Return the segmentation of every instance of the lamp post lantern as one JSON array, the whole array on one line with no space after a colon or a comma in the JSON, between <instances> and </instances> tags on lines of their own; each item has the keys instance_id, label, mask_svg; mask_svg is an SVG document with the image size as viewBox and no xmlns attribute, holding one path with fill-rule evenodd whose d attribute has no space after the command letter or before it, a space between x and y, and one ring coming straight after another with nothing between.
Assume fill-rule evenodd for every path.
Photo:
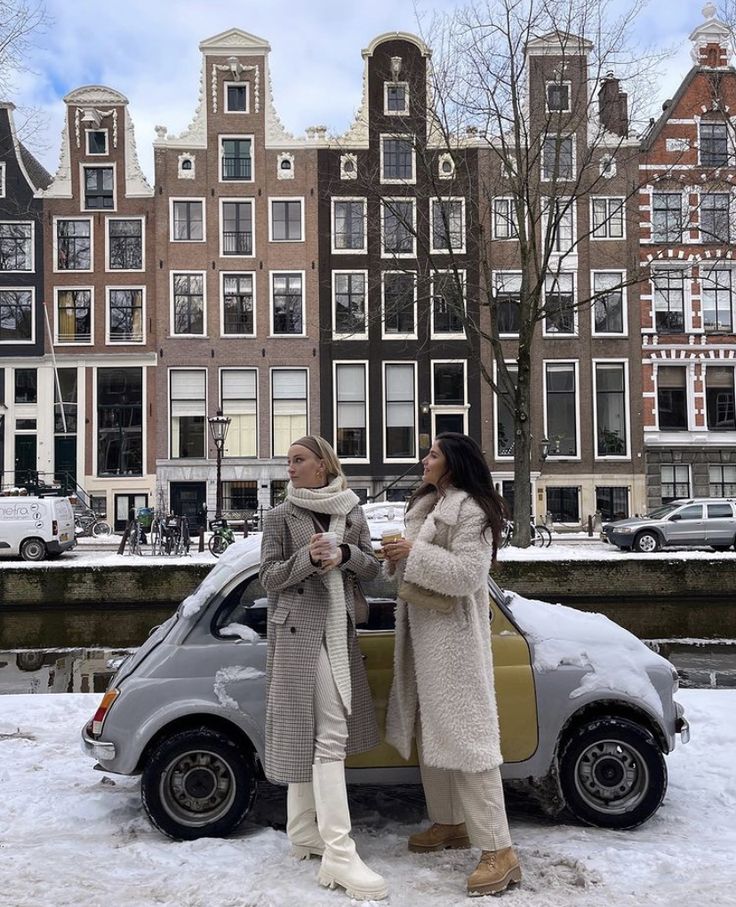
<instances>
[{"instance_id":1,"label":"lamp post lantern","mask_svg":"<svg viewBox=\"0 0 736 907\"><path fill-rule=\"evenodd\" d=\"M209 428L216 448L216 504L215 519L220 520L222 512L222 490L221 467L224 446L228 431L231 421L230 417L223 416L222 411L218 409L216 416L208 417Z\"/></svg>"}]
</instances>

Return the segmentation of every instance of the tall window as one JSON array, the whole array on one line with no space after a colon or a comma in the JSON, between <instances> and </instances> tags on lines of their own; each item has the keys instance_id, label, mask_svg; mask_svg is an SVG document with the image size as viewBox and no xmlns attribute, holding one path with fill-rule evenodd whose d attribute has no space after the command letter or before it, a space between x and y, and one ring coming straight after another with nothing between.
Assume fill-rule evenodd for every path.
<instances>
[{"instance_id":1,"label":"tall window","mask_svg":"<svg viewBox=\"0 0 736 907\"><path fill-rule=\"evenodd\" d=\"M597 457L625 456L627 452L626 389L625 376L625 368L623 363L595 363L596 410L597 435L596 446Z\"/></svg>"},{"instance_id":2,"label":"tall window","mask_svg":"<svg viewBox=\"0 0 736 907\"><path fill-rule=\"evenodd\" d=\"M612 521L626 518L629 516L628 507L628 488L623 486L603 486L601 487L596 487L596 509L601 515L603 521Z\"/></svg>"},{"instance_id":3,"label":"tall window","mask_svg":"<svg viewBox=\"0 0 736 907\"><path fill-rule=\"evenodd\" d=\"M247 138L239 139L221 139L221 155L222 179L228 181L251 181L253 177L252 172L251 139Z\"/></svg>"},{"instance_id":4,"label":"tall window","mask_svg":"<svg viewBox=\"0 0 736 907\"><path fill-rule=\"evenodd\" d=\"M382 181L387 182L414 182L414 155L411 138L383 136L382 141Z\"/></svg>"},{"instance_id":5,"label":"tall window","mask_svg":"<svg viewBox=\"0 0 736 907\"><path fill-rule=\"evenodd\" d=\"M716 466L709 466L709 495L712 497L736 497L736 466L714 465Z\"/></svg>"},{"instance_id":6,"label":"tall window","mask_svg":"<svg viewBox=\"0 0 736 907\"><path fill-rule=\"evenodd\" d=\"M30 289L0 289L0 343L23 343L32 342L34 338L33 293Z\"/></svg>"},{"instance_id":7,"label":"tall window","mask_svg":"<svg viewBox=\"0 0 736 907\"><path fill-rule=\"evenodd\" d=\"M550 442L550 456L577 456L576 376L575 363L546 363L546 435Z\"/></svg>"},{"instance_id":8,"label":"tall window","mask_svg":"<svg viewBox=\"0 0 736 907\"><path fill-rule=\"evenodd\" d=\"M143 224L140 219L113 219L108 221L108 242L109 266L110 270L140 270L143 266L143 255L142 236Z\"/></svg>"},{"instance_id":9,"label":"tall window","mask_svg":"<svg viewBox=\"0 0 736 907\"><path fill-rule=\"evenodd\" d=\"M274 335L301 335L303 331L303 279L300 273L273 273L272 278L272 322Z\"/></svg>"},{"instance_id":10,"label":"tall window","mask_svg":"<svg viewBox=\"0 0 736 907\"><path fill-rule=\"evenodd\" d=\"M498 321L498 330L500 334L518 334L520 323L520 310L522 275L517 273L502 273L496 273L496 309Z\"/></svg>"},{"instance_id":11,"label":"tall window","mask_svg":"<svg viewBox=\"0 0 736 907\"><path fill-rule=\"evenodd\" d=\"M434 334L453 335L464 336L464 315L465 309L464 288L464 274L457 274L453 272L435 272L432 279L432 330Z\"/></svg>"},{"instance_id":12,"label":"tall window","mask_svg":"<svg viewBox=\"0 0 736 907\"><path fill-rule=\"evenodd\" d=\"M552 180L572 180L574 176L574 136L563 137L556 135L549 135L543 138L542 151L542 179L547 181Z\"/></svg>"},{"instance_id":13,"label":"tall window","mask_svg":"<svg viewBox=\"0 0 736 907\"><path fill-rule=\"evenodd\" d=\"M222 255L253 255L253 206L251 201L222 202Z\"/></svg>"},{"instance_id":14,"label":"tall window","mask_svg":"<svg viewBox=\"0 0 736 907\"><path fill-rule=\"evenodd\" d=\"M6 222L0 224L0 271L32 271L32 253L33 225L29 223Z\"/></svg>"},{"instance_id":15,"label":"tall window","mask_svg":"<svg viewBox=\"0 0 736 907\"><path fill-rule=\"evenodd\" d=\"M383 253L399 255L415 255L415 204L414 200L389 199L382 202L382 217Z\"/></svg>"},{"instance_id":16,"label":"tall window","mask_svg":"<svg viewBox=\"0 0 736 907\"><path fill-rule=\"evenodd\" d=\"M143 448L143 368L97 368L97 475L102 476L142 476L144 467Z\"/></svg>"},{"instance_id":17,"label":"tall window","mask_svg":"<svg viewBox=\"0 0 736 907\"><path fill-rule=\"evenodd\" d=\"M548 334L575 334L575 316L574 277L572 273L561 273L557 275L548 275L545 279L545 316L544 331Z\"/></svg>"},{"instance_id":18,"label":"tall window","mask_svg":"<svg viewBox=\"0 0 736 907\"><path fill-rule=\"evenodd\" d=\"M174 273L173 278L174 297L173 304L173 323L172 334L177 335L204 335L204 276L200 274Z\"/></svg>"},{"instance_id":19,"label":"tall window","mask_svg":"<svg viewBox=\"0 0 736 907\"><path fill-rule=\"evenodd\" d=\"M225 457L257 457L257 377L258 373L256 369L223 369L221 373L221 399L223 415L230 417L231 421L224 450Z\"/></svg>"},{"instance_id":20,"label":"tall window","mask_svg":"<svg viewBox=\"0 0 736 907\"><path fill-rule=\"evenodd\" d=\"M367 365L363 363L338 363L335 367L336 399L336 450L339 457L363 459L368 457L367 444Z\"/></svg>"},{"instance_id":21,"label":"tall window","mask_svg":"<svg viewBox=\"0 0 736 907\"><path fill-rule=\"evenodd\" d=\"M652 280L654 288L655 328L659 333L683 333L685 329L684 307L685 275L681 270L668 270L664 269L653 275Z\"/></svg>"},{"instance_id":22,"label":"tall window","mask_svg":"<svg viewBox=\"0 0 736 907\"><path fill-rule=\"evenodd\" d=\"M415 419L415 373L414 364L385 363L385 450L387 459L412 458L416 456Z\"/></svg>"},{"instance_id":23,"label":"tall window","mask_svg":"<svg viewBox=\"0 0 736 907\"><path fill-rule=\"evenodd\" d=\"M731 333L733 328L732 285L733 281L731 269L717 268L706 269L701 266L701 293L703 320L703 327L707 334L718 332Z\"/></svg>"},{"instance_id":24,"label":"tall window","mask_svg":"<svg viewBox=\"0 0 736 907\"><path fill-rule=\"evenodd\" d=\"M143 291L139 288L108 289L108 309L109 343L143 343Z\"/></svg>"},{"instance_id":25,"label":"tall window","mask_svg":"<svg viewBox=\"0 0 736 907\"><path fill-rule=\"evenodd\" d=\"M704 243L729 243L731 238L731 198L729 193L702 193L700 197L700 240Z\"/></svg>"},{"instance_id":26,"label":"tall window","mask_svg":"<svg viewBox=\"0 0 736 907\"><path fill-rule=\"evenodd\" d=\"M202 241L204 237L203 203L200 199L195 201L172 201L172 218L173 222L172 241Z\"/></svg>"},{"instance_id":27,"label":"tall window","mask_svg":"<svg viewBox=\"0 0 736 907\"><path fill-rule=\"evenodd\" d=\"M84 167L84 183L85 187L84 206L86 210L114 209L114 179L112 167Z\"/></svg>"},{"instance_id":28,"label":"tall window","mask_svg":"<svg viewBox=\"0 0 736 907\"><path fill-rule=\"evenodd\" d=\"M333 272L334 314L334 333L343 337L362 336L367 335L366 273L367 272Z\"/></svg>"},{"instance_id":29,"label":"tall window","mask_svg":"<svg viewBox=\"0 0 736 907\"><path fill-rule=\"evenodd\" d=\"M433 370L432 375L433 434L438 434L445 431L452 431L464 433L466 429L466 402L465 377L466 365L465 361L453 362L441 362L435 361L432 365Z\"/></svg>"},{"instance_id":30,"label":"tall window","mask_svg":"<svg viewBox=\"0 0 736 907\"><path fill-rule=\"evenodd\" d=\"M707 426L710 430L721 431L736 431L736 418L734 404L734 367L709 366L705 369Z\"/></svg>"},{"instance_id":31,"label":"tall window","mask_svg":"<svg viewBox=\"0 0 736 907\"><path fill-rule=\"evenodd\" d=\"M624 199L619 197L596 197L591 199L591 205L593 237L597 239L620 239L624 237Z\"/></svg>"},{"instance_id":32,"label":"tall window","mask_svg":"<svg viewBox=\"0 0 736 907\"><path fill-rule=\"evenodd\" d=\"M625 272L593 272L592 277L594 299L593 306L594 317L593 321L595 334L623 334L625 327L623 285L625 278Z\"/></svg>"},{"instance_id":33,"label":"tall window","mask_svg":"<svg viewBox=\"0 0 736 907\"><path fill-rule=\"evenodd\" d=\"M515 204L513 198L505 197L496 197L493 201L493 223L494 237L499 240L511 239L518 238L518 227Z\"/></svg>"},{"instance_id":34,"label":"tall window","mask_svg":"<svg viewBox=\"0 0 736 907\"><path fill-rule=\"evenodd\" d=\"M415 277L412 273L392 272L384 272L383 277L384 331L385 336L400 335L409 335L415 333L415 294L416 284Z\"/></svg>"},{"instance_id":35,"label":"tall window","mask_svg":"<svg viewBox=\"0 0 736 907\"><path fill-rule=\"evenodd\" d=\"M54 479L66 489L69 485L69 479L76 474L77 456L77 368L59 368L57 372L58 383L54 381Z\"/></svg>"},{"instance_id":36,"label":"tall window","mask_svg":"<svg viewBox=\"0 0 736 907\"><path fill-rule=\"evenodd\" d=\"M690 483L689 466L685 465L665 465L661 467L661 496L663 504L678 499L685 499L690 497Z\"/></svg>"},{"instance_id":37,"label":"tall window","mask_svg":"<svg viewBox=\"0 0 736 907\"><path fill-rule=\"evenodd\" d=\"M364 199L343 199L333 201L333 250L338 251L347 251L364 252L366 247L365 236L366 203Z\"/></svg>"},{"instance_id":38,"label":"tall window","mask_svg":"<svg viewBox=\"0 0 736 907\"><path fill-rule=\"evenodd\" d=\"M207 371L203 369L174 369L169 372L170 388L170 416L171 458L204 458L206 454L206 381Z\"/></svg>"},{"instance_id":39,"label":"tall window","mask_svg":"<svg viewBox=\"0 0 736 907\"><path fill-rule=\"evenodd\" d=\"M498 457L513 457L515 444L514 404L503 394L497 394L496 399L496 453ZM515 387L518 379L518 368L517 364L505 363Z\"/></svg>"},{"instance_id":40,"label":"tall window","mask_svg":"<svg viewBox=\"0 0 736 907\"><path fill-rule=\"evenodd\" d=\"M36 404L38 400L38 372L36 368L16 368L14 371L14 402L17 404Z\"/></svg>"},{"instance_id":41,"label":"tall window","mask_svg":"<svg viewBox=\"0 0 736 907\"><path fill-rule=\"evenodd\" d=\"M285 457L292 442L307 434L307 369L274 369L272 373L272 433L273 457Z\"/></svg>"},{"instance_id":42,"label":"tall window","mask_svg":"<svg viewBox=\"0 0 736 907\"><path fill-rule=\"evenodd\" d=\"M699 130L700 164L707 167L718 167L727 166L729 162L728 135L728 127L726 123L705 120L700 122Z\"/></svg>"},{"instance_id":43,"label":"tall window","mask_svg":"<svg viewBox=\"0 0 736 907\"><path fill-rule=\"evenodd\" d=\"M271 240L275 242L293 242L302 240L302 200L271 200Z\"/></svg>"},{"instance_id":44,"label":"tall window","mask_svg":"<svg viewBox=\"0 0 736 907\"><path fill-rule=\"evenodd\" d=\"M57 340L58 344L83 343L87 344L92 342L91 307L91 289L57 289Z\"/></svg>"},{"instance_id":45,"label":"tall window","mask_svg":"<svg viewBox=\"0 0 736 907\"><path fill-rule=\"evenodd\" d=\"M561 486L555 487L549 485L546 489L547 510L552 516L554 522L569 523L580 523L579 494L580 490L578 486Z\"/></svg>"},{"instance_id":46,"label":"tall window","mask_svg":"<svg viewBox=\"0 0 736 907\"><path fill-rule=\"evenodd\" d=\"M57 270L91 270L91 224L89 219L80 220L58 219L57 224L57 259L56 264Z\"/></svg>"},{"instance_id":47,"label":"tall window","mask_svg":"<svg viewBox=\"0 0 736 907\"><path fill-rule=\"evenodd\" d=\"M253 274L245 273L243 274L223 274L223 298L222 329L224 335L251 335L255 334L254 315Z\"/></svg>"},{"instance_id":48,"label":"tall window","mask_svg":"<svg viewBox=\"0 0 736 907\"><path fill-rule=\"evenodd\" d=\"M465 244L464 202L460 199L432 199L431 204L432 234L432 252L464 251Z\"/></svg>"},{"instance_id":49,"label":"tall window","mask_svg":"<svg viewBox=\"0 0 736 907\"><path fill-rule=\"evenodd\" d=\"M543 230L546 232L542 242L547 242L547 235L549 235L549 248L552 253L565 254L572 251L575 241L575 201L570 199L554 199L551 203L547 204L543 221ZM548 234L548 218L552 218Z\"/></svg>"},{"instance_id":50,"label":"tall window","mask_svg":"<svg viewBox=\"0 0 736 907\"><path fill-rule=\"evenodd\" d=\"M688 423L686 377L686 368L682 367L667 366L657 368L657 388L658 422L660 430L688 430Z\"/></svg>"},{"instance_id":51,"label":"tall window","mask_svg":"<svg viewBox=\"0 0 736 907\"><path fill-rule=\"evenodd\" d=\"M651 234L653 242L681 242L684 226L684 219L682 205L682 195L678 192L653 192L652 197L652 229Z\"/></svg>"}]
</instances>

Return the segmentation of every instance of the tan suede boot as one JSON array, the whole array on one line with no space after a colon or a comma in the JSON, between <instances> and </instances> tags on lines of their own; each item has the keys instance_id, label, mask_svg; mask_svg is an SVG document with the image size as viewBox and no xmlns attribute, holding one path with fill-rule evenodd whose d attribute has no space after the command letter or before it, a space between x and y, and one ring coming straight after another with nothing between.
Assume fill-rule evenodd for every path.
<instances>
[{"instance_id":1,"label":"tan suede boot","mask_svg":"<svg viewBox=\"0 0 736 907\"><path fill-rule=\"evenodd\" d=\"M497 851L483 851L477 867L467 880L467 892L469 896L477 896L497 894L503 891L512 883L517 884L521 883L521 871L518 859L512 847L508 847Z\"/></svg>"},{"instance_id":2,"label":"tan suede boot","mask_svg":"<svg viewBox=\"0 0 736 907\"><path fill-rule=\"evenodd\" d=\"M462 849L470 847L470 843L465 824L449 825L434 823L429 828L409 836L408 847L411 852L433 852L448 849Z\"/></svg>"}]
</instances>

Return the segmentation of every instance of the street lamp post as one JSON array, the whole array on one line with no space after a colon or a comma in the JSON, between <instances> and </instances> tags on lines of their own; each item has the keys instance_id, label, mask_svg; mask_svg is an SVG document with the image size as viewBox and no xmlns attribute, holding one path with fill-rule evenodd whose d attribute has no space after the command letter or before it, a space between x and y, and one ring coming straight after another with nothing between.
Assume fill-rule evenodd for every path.
<instances>
[{"instance_id":1,"label":"street lamp post","mask_svg":"<svg viewBox=\"0 0 736 907\"><path fill-rule=\"evenodd\" d=\"M216 448L216 504L215 519L220 520L222 512L222 490L221 467L224 446L228 431L231 421L230 417L223 416L222 411L218 409L216 416L208 417L209 428Z\"/></svg>"}]
</instances>

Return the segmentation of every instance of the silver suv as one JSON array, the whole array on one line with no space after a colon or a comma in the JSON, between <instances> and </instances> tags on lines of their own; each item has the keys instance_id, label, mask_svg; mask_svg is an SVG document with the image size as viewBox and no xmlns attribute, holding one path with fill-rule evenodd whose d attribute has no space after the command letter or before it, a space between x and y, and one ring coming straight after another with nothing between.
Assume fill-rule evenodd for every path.
<instances>
[{"instance_id":1,"label":"silver suv","mask_svg":"<svg viewBox=\"0 0 736 907\"><path fill-rule=\"evenodd\" d=\"M601 538L614 544L620 548L648 553L654 552L663 547L674 546L709 546L718 551L726 551L736 544L736 500L722 498L693 498L673 501L656 509L646 516L629 518L604 525Z\"/></svg>"}]
</instances>

